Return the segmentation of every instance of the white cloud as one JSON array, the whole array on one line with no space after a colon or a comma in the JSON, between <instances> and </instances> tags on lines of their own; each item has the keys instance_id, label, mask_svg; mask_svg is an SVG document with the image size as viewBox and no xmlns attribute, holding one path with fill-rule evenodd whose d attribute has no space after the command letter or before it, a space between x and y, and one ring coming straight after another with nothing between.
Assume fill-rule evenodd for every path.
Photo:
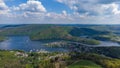
<instances>
[{"instance_id":1,"label":"white cloud","mask_svg":"<svg viewBox=\"0 0 120 68\"><path fill-rule=\"evenodd\" d=\"M29 0L28 2L27 0L27 3L20 4L19 7L14 7L13 6L14 10L20 11L21 13L21 11L26 12L46 12L46 9L45 8L40 1L33 0Z\"/></svg>"},{"instance_id":2,"label":"white cloud","mask_svg":"<svg viewBox=\"0 0 120 68\"><path fill-rule=\"evenodd\" d=\"M62 14L65 16L67 16L67 12L64 10L63 9Z\"/></svg>"},{"instance_id":3,"label":"white cloud","mask_svg":"<svg viewBox=\"0 0 120 68\"><path fill-rule=\"evenodd\" d=\"M80 0L57 0L58 2L63 3L67 5L72 9L76 9L78 8L74 5L80 2L78 1Z\"/></svg>"},{"instance_id":4,"label":"white cloud","mask_svg":"<svg viewBox=\"0 0 120 68\"><path fill-rule=\"evenodd\" d=\"M94 4L97 2L94 0L57 0L58 2L63 3L69 6L70 8L71 9L75 11L75 12L80 14L84 14L88 13L91 14L95 13L95 14L99 12L97 9L97 8L101 6L97 4ZM94 7L94 5L95 5L95 6Z\"/></svg>"},{"instance_id":5,"label":"white cloud","mask_svg":"<svg viewBox=\"0 0 120 68\"><path fill-rule=\"evenodd\" d=\"M5 4L3 0L0 0L0 14L6 14L9 10L8 6Z\"/></svg>"},{"instance_id":6,"label":"white cloud","mask_svg":"<svg viewBox=\"0 0 120 68\"><path fill-rule=\"evenodd\" d=\"M104 5L103 6L107 11L111 11L111 13L116 14L114 15L119 14L120 14L119 5L114 3L110 4Z\"/></svg>"}]
</instances>

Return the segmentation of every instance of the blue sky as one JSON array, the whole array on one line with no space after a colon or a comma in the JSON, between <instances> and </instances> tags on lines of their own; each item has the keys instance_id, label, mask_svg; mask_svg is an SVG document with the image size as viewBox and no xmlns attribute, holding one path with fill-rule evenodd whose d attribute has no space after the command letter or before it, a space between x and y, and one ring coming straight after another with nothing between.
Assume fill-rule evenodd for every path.
<instances>
[{"instance_id":1,"label":"blue sky","mask_svg":"<svg viewBox=\"0 0 120 68\"><path fill-rule=\"evenodd\" d=\"M60 13L64 10L65 10L69 13L72 13L72 10L66 5L58 2L54 0L37 0L41 2L42 2L43 6L44 5L48 12L53 12ZM9 2L7 1L4 2L10 7L15 6L17 6L22 3L25 3L29 0L14 0L10 1Z\"/></svg>"},{"instance_id":2,"label":"blue sky","mask_svg":"<svg viewBox=\"0 0 120 68\"><path fill-rule=\"evenodd\" d=\"M120 0L0 0L0 24L119 24L120 20Z\"/></svg>"}]
</instances>

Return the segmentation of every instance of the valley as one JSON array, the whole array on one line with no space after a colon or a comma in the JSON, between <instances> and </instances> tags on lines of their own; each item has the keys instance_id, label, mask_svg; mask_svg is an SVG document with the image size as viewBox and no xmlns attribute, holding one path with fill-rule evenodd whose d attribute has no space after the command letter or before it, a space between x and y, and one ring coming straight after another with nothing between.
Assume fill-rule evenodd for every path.
<instances>
[{"instance_id":1,"label":"valley","mask_svg":"<svg viewBox=\"0 0 120 68\"><path fill-rule=\"evenodd\" d=\"M49 24L26 24L24 25L7 25L0 27L0 62L0 67L5 68L51 68L119 68L120 66L118 63L120 63L120 37L119 32L120 27L116 25L110 26L112 25L61 25L53 24L55 25Z\"/></svg>"}]
</instances>

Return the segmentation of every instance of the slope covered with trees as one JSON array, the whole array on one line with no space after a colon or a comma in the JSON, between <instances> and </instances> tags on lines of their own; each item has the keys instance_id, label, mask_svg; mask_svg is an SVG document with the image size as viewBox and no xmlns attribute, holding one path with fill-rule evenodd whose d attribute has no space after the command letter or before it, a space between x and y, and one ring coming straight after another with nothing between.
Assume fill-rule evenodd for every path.
<instances>
[{"instance_id":1,"label":"slope covered with trees","mask_svg":"<svg viewBox=\"0 0 120 68\"><path fill-rule=\"evenodd\" d=\"M31 39L32 40L62 40L71 41L83 43L93 45L99 44L99 41L98 41L94 39L88 39L74 36L72 33L76 33L77 32L72 30L76 28L77 27L68 26L54 25L22 25L24 26L20 26L11 28L7 28L1 29L0 35L5 35L3 36L10 35L28 35ZM86 30L82 29L82 30L87 32ZM83 33L82 31L78 33Z\"/></svg>"},{"instance_id":2,"label":"slope covered with trees","mask_svg":"<svg viewBox=\"0 0 120 68\"><path fill-rule=\"evenodd\" d=\"M119 68L120 66L120 59L111 58L106 56L96 54L92 53L78 53L80 54L76 53L41 53L37 52L33 53L34 52L28 53L27 53L20 51L0 51L0 67L3 68Z\"/></svg>"}]
</instances>

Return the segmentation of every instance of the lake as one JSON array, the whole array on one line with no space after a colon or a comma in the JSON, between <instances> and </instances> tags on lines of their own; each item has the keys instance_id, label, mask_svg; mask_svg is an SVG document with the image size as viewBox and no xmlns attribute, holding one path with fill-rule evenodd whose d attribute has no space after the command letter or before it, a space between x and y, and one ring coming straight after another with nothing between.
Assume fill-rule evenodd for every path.
<instances>
[{"instance_id":1,"label":"lake","mask_svg":"<svg viewBox=\"0 0 120 68\"><path fill-rule=\"evenodd\" d=\"M22 50L27 52L31 51L35 52L38 51L43 50L51 52L66 52L67 50L63 48L52 48L44 46L42 42L40 41L31 41L29 37L27 36L9 36L7 40L0 42L0 49L3 50Z\"/></svg>"},{"instance_id":2,"label":"lake","mask_svg":"<svg viewBox=\"0 0 120 68\"><path fill-rule=\"evenodd\" d=\"M112 46L120 46L120 44L116 42L108 41L100 41L101 44L97 45L98 46L107 46L105 47L109 46L107 47Z\"/></svg>"},{"instance_id":3,"label":"lake","mask_svg":"<svg viewBox=\"0 0 120 68\"><path fill-rule=\"evenodd\" d=\"M29 37L27 36L8 36L8 39L4 41L0 42L0 49L3 50L22 50L28 52L33 51L34 52L38 51L43 50L51 52L67 52L68 50L64 48L54 48L48 47L42 44L44 44L44 43L40 41L31 41ZM117 42L103 41L99 41L102 43L98 45L89 45L92 47L103 47L116 46L120 46L120 44L116 43Z\"/></svg>"},{"instance_id":4,"label":"lake","mask_svg":"<svg viewBox=\"0 0 120 68\"><path fill-rule=\"evenodd\" d=\"M87 46L94 47L120 47L120 44L116 42L108 41L100 41L100 44L98 45L89 45Z\"/></svg>"}]
</instances>

